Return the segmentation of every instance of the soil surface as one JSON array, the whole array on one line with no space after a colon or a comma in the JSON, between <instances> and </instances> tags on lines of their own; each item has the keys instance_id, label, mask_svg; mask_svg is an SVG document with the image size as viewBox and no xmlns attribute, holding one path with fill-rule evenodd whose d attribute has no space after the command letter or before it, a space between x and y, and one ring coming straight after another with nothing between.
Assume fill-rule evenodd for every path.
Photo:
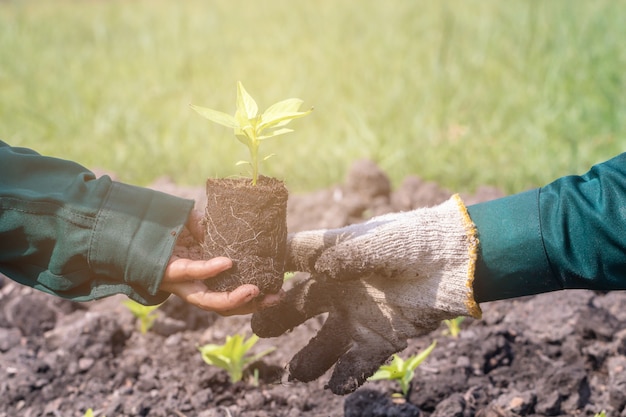
<instances>
[{"instance_id":1,"label":"soil surface","mask_svg":"<svg viewBox=\"0 0 626 417\"><path fill-rule=\"evenodd\" d=\"M417 353L436 339L437 347L417 371L407 404L399 404L390 398L399 386L389 381L368 382L354 394L342 397L333 394L323 387L328 375L308 384L287 382L283 370L288 361L320 329L323 317L312 319L285 336L258 341L253 353L275 345L276 349L255 366L259 369L257 387L251 377L233 385L224 370L204 364L196 346L208 343L223 343L226 336L238 333L250 335L249 316L223 317L188 306L173 296L159 310L153 329L142 335L120 296L89 303L79 304L49 296L0 277L0 417L69 416L81 417L91 407L95 416L249 417L428 416L434 417L591 416L604 409L610 417L626 415L626 292L599 293L575 290L483 304L483 320L464 320L459 338L446 334L444 326L429 335L411 340L402 357ZM342 226L386 212L436 204L451 195L446 189L412 176L393 191L385 174L369 161L355 163L343 184L309 194L289 196L288 227L290 231ZM156 182L153 187L169 193L195 198L199 208L204 207L204 187L179 187L165 179ZM465 199L468 204L502 196L496 189L485 187Z\"/></svg>"}]
</instances>

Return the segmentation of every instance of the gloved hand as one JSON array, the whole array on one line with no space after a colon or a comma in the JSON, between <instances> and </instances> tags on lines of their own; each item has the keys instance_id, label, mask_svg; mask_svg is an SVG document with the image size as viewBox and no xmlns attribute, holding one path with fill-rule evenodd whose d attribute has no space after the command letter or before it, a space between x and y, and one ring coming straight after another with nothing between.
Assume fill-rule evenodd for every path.
<instances>
[{"instance_id":1,"label":"gloved hand","mask_svg":"<svg viewBox=\"0 0 626 417\"><path fill-rule=\"evenodd\" d=\"M276 337L317 315L328 311L328 318L319 332L291 361L289 367L290 379L306 382L316 379L336 363L329 385L335 394L346 394L354 391L394 353L407 347L407 339L425 334L437 328L442 320L464 315L478 318L482 314L474 299L472 286L478 242L475 229L460 198L454 195L450 200L436 207L380 216L363 223L337 229L296 233L289 237L287 269L310 272L312 276L294 287L278 305L256 313L252 319L252 330L261 337Z\"/></svg>"}]
</instances>

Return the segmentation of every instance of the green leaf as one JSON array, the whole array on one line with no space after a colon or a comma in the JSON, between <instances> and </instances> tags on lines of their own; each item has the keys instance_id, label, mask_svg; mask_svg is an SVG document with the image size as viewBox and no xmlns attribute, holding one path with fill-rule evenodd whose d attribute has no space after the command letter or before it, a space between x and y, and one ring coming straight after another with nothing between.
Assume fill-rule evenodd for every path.
<instances>
[{"instance_id":1,"label":"green leaf","mask_svg":"<svg viewBox=\"0 0 626 417\"><path fill-rule=\"evenodd\" d=\"M380 368L380 369L376 371L373 375L368 378L368 380L372 381L379 380L391 380L391 371L384 369Z\"/></svg>"},{"instance_id":2,"label":"green leaf","mask_svg":"<svg viewBox=\"0 0 626 417\"><path fill-rule=\"evenodd\" d=\"M392 361L387 365L381 365L379 368L368 380L397 380L400 386L401 391L406 398L411 382L414 377L414 371L428 356L432 351L436 345L436 341L434 341L428 348L416 355L409 358L406 361L396 354L392 355Z\"/></svg>"},{"instance_id":3,"label":"green leaf","mask_svg":"<svg viewBox=\"0 0 626 417\"><path fill-rule=\"evenodd\" d=\"M238 84L237 97L237 110L245 117L249 120L257 117L258 110L258 106L256 102L248 93L245 89L242 83L239 80Z\"/></svg>"},{"instance_id":4,"label":"green leaf","mask_svg":"<svg viewBox=\"0 0 626 417\"><path fill-rule=\"evenodd\" d=\"M294 131L282 127L294 119L306 116L312 112L313 108L303 112L298 111L303 101L299 99L292 98L280 101L270 106L262 115L258 115L258 106L239 80L237 87L236 112L233 116L207 108L192 105L193 109L208 119L225 126L233 128L236 138L249 149L253 185L257 183L259 172L259 151L260 141L269 138L282 135Z\"/></svg>"},{"instance_id":5,"label":"green leaf","mask_svg":"<svg viewBox=\"0 0 626 417\"><path fill-rule=\"evenodd\" d=\"M246 363L246 364L251 363L252 363L272 352L277 349L275 348L277 347L271 347L257 354L247 358Z\"/></svg>"},{"instance_id":6,"label":"green leaf","mask_svg":"<svg viewBox=\"0 0 626 417\"><path fill-rule=\"evenodd\" d=\"M314 110L311 108L310 110L303 112L287 112L277 113L271 114L266 116L266 114L261 115L261 121L258 127L258 131L260 132L268 128L274 127L278 127L283 126L295 119L303 117L311 113Z\"/></svg>"},{"instance_id":7,"label":"green leaf","mask_svg":"<svg viewBox=\"0 0 626 417\"><path fill-rule=\"evenodd\" d=\"M241 335L238 334L233 336L227 336L225 343L222 345L209 344L199 347L203 360L210 365L218 366L227 371L232 382L236 382L242 379L244 367L248 364L257 360L263 356L274 350L274 348L269 349L255 355L248 355L249 350L254 346L258 340L258 336L254 335L247 340Z\"/></svg>"},{"instance_id":8,"label":"green leaf","mask_svg":"<svg viewBox=\"0 0 626 417\"><path fill-rule=\"evenodd\" d=\"M228 371L231 366L231 358L225 354L224 350L224 346L217 345L213 344L208 344L197 348L200 350L203 360L210 365L214 365L219 367Z\"/></svg>"},{"instance_id":9,"label":"green leaf","mask_svg":"<svg viewBox=\"0 0 626 417\"><path fill-rule=\"evenodd\" d=\"M303 102L303 100L296 98L285 99L274 104L269 107L264 111L263 116L269 116L273 114L287 113L298 112L299 108Z\"/></svg>"},{"instance_id":10,"label":"green leaf","mask_svg":"<svg viewBox=\"0 0 626 417\"><path fill-rule=\"evenodd\" d=\"M288 133L293 132L293 129L285 128L281 128L264 135L257 137L258 141L262 140L281 135Z\"/></svg>"},{"instance_id":11,"label":"green leaf","mask_svg":"<svg viewBox=\"0 0 626 417\"><path fill-rule=\"evenodd\" d=\"M416 369L430 354L436 346L436 341L433 341L430 346L421 352L417 355L412 357L407 360L406 368L412 371Z\"/></svg>"},{"instance_id":12,"label":"green leaf","mask_svg":"<svg viewBox=\"0 0 626 417\"><path fill-rule=\"evenodd\" d=\"M204 107L198 106L191 104L190 107L198 113L209 120L224 126L236 129L239 128L239 124L236 119L236 118L228 114L208 108Z\"/></svg>"}]
</instances>

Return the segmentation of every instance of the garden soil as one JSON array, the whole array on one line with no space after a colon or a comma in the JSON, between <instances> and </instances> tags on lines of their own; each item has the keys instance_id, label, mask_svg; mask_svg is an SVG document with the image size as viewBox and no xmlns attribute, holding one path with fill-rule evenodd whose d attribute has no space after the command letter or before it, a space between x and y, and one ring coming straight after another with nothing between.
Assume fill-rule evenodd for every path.
<instances>
[{"instance_id":1,"label":"garden soil","mask_svg":"<svg viewBox=\"0 0 626 417\"><path fill-rule=\"evenodd\" d=\"M238 333L250 335L250 316L223 317L191 307L172 296L160 309L153 329L141 335L121 296L80 304L56 298L0 278L0 417L68 416L81 417L92 407L95 416L216 417L266 417L413 416L436 417L593 416L604 409L610 417L626 415L626 292L603 293L575 290L482 304L483 320L464 320L459 338L450 337L444 326L429 335L411 340L402 357L417 353L437 339L437 348L417 370L407 403L393 402L391 395L399 389L395 383L387 381L368 382L352 395L336 396L323 387L329 374L311 383L288 382L283 371L288 361L321 327L324 317L313 318L283 337L259 340L252 352L259 352L273 346L277 349L257 363L258 378L247 377L243 382L231 383L223 370L204 364L196 346L223 342L226 336ZM307 194L289 196L287 227L291 231L344 226L381 213L432 205L444 201L451 192L413 175L393 190L385 174L369 161L355 162L342 184ZM164 179L153 184L153 188L197 200L198 208L205 207L204 187L180 187ZM485 187L463 197L468 204L502 196L496 189ZM305 276L297 276L286 282L286 287Z\"/></svg>"}]
</instances>

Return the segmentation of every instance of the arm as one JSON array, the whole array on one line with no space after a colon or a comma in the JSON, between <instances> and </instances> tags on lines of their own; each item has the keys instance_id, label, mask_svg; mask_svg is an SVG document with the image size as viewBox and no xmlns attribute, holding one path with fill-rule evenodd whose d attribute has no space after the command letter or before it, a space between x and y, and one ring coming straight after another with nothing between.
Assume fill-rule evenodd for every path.
<instances>
[{"instance_id":1,"label":"arm","mask_svg":"<svg viewBox=\"0 0 626 417\"><path fill-rule=\"evenodd\" d=\"M203 235L192 207L194 202L144 188L113 182L108 176L96 179L93 173L73 162L42 156L31 150L11 147L0 140L0 272L25 285L75 301L87 301L121 293L143 304L159 304L172 293L194 306L224 315L247 314L279 301L281 294L267 295L259 300L260 289L253 285L243 285L230 292L213 292L202 282L233 266L230 259L221 257L207 260L190 260L178 244L184 225L196 237Z\"/></svg>"},{"instance_id":2,"label":"arm","mask_svg":"<svg viewBox=\"0 0 626 417\"><path fill-rule=\"evenodd\" d=\"M477 229L480 242L474 285L475 297L478 302L516 297L563 289L580 289L609 290L626 289L626 225L626 153L594 167L585 175L563 177L544 187L496 200L468 207L469 214Z\"/></svg>"},{"instance_id":3,"label":"arm","mask_svg":"<svg viewBox=\"0 0 626 417\"><path fill-rule=\"evenodd\" d=\"M311 277L293 287L280 305L253 315L252 330L263 338L276 336L325 311L328 317L317 335L289 363L290 378L305 381L315 380L335 365L328 385L334 393L343 394L354 391L392 354L406 348L406 340L436 329L440 321L462 315L479 318L482 312L476 303L569 288L610 289L626 289L626 210L623 203L626 196L626 154L593 168L587 175L565 177L542 188L466 208L457 195L439 206L375 217L365 222L338 229L301 232L291 235L288 245L288 268L309 272Z\"/></svg>"},{"instance_id":4,"label":"arm","mask_svg":"<svg viewBox=\"0 0 626 417\"><path fill-rule=\"evenodd\" d=\"M193 202L150 190L114 182L106 176L96 179L94 174L77 164L59 159L42 156L31 150L12 147L0 141L0 271L18 282L46 292L77 301L92 300L121 292L143 304L156 304L164 301L170 293L158 290L174 246L192 207Z\"/></svg>"}]
</instances>

